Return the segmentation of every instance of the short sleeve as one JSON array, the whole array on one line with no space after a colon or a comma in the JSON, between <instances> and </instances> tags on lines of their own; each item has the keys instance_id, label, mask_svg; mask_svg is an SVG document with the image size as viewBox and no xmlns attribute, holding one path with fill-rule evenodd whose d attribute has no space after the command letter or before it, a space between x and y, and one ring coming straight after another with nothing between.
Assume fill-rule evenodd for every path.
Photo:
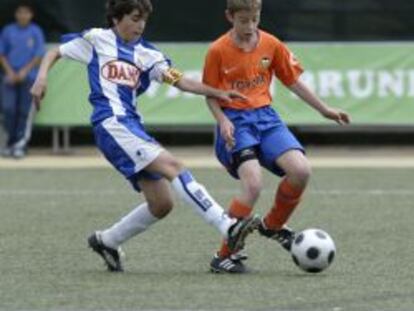
<instances>
[{"instance_id":1,"label":"short sleeve","mask_svg":"<svg viewBox=\"0 0 414 311\"><path fill-rule=\"evenodd\" d=\"M203 72L203 76L202 81L206 84L213 87L218 87L220 82L220 56L218 51L212 48L210 48L207 53L205 60Z\"/></svg>"},{"instance_id":2,"label":"short sleeve","mask_svg":"<svg viewBox=\"0 0 414 311\"><path fill-rule=\"evenodd\" d=\"M156 81L160 83L164 82L164 73L168 72L171 66L171 62L167 59L160 59L153 65L149 72L149 76L150 80Z\"/></svg>"},{"instance_id":3,"label":"short sleeve","mask_svg":"<svg viewBox=\"0 0 414 311\"><path fill-rule=\"evenodd\" d=\"M294 55L282 42L278 42L278 45L276 50L276 54L273 61L272 66L276 76L284 85L289 86L295 83L303 72L303 69L301 65Z\"/></svg>"},{"instance_id":4,"label":"short sleeve","mask_svg":"<svg viewBox=\"0 0 414 311\"><path fill-rule=\"evenodd\" d=\"M1 32L0 37L0 55L5 55L7 52L7 44L6 29L5 29Z\"/></svg>"},{"instance_id":5,"label":"short sleeve","mask_svg":"<svg viewBox=\"0 0 414 311\"><path fill-rule=\"evenodd\" d=\"M36 57L42 57L45 53L45 40L43 32L40 27L36 27L35 36L35 49L34 53Z\"/></svg>"},{"instance_id":6,"label":"short sleeve","mask_svg":"<svg viewBox=\"0 0 414 311\"><path fill-rule=\"evenodd\" d=\"M59 50L62 57L64 57L87 64L92 60L93 54L93 44L91 38L91 34L88 32L80 34L69 34L62 37L63 44L60 45Z\"/></svg>"},{"instance_id":7,"label":"short sleeve","mask_svg":"<svg viewBox=\"0 0 414 311\"><path fill-rule=\"evenodd\" d=\"M164 82L164 74L169 71L172 65L170 59L156 47L148 41L141 39L139 43L136 47L136 52L139 55L137 64L139 68L143 68L143 69L148 75L149 80L156 81L160 83Z\"/></svg>"}]
</instances>

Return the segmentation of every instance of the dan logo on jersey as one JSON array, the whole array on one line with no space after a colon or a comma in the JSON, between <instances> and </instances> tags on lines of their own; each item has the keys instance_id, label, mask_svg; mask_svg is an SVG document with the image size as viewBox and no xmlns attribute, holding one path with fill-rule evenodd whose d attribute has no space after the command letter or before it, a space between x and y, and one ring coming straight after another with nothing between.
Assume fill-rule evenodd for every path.
<instances>
[{"instance_id":1,"label":"dan logo on jersey","mask_svg":"<svg viewBox=\"0 0 414 311\"><path fill-rule=\"evenodd\" d=\"M124 61L118 60L114 60L105 64L102 68L101 73L104 78L109 81L120 85L127 86L134 89L139 86L139 78L141 72L139 68L132 64Z\"/></svg>"}]
</instances>

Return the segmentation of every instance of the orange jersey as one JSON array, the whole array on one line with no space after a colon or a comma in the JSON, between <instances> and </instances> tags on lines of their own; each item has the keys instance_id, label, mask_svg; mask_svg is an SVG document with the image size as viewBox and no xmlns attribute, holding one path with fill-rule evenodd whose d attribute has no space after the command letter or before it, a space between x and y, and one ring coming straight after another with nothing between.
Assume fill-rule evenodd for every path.
<instances>
[{"instance_id":1,"label":"orange jersey","mask_svg":"<svg viewBox=\"0 0 414 311\"><path fill-rule=\"evenodd\" d=\"M228 32L212 43L207 54L204 67L203 78L204 83L213 87L225 90L232 89L238 91L248 97L250 100L245 102L236 100L230 103L219 101L220 106L229 108L240 109L246 109L259 108L270 104L272 100L270 92L270 85L274 74L284 85L289 86L295 83L303 71L300 64L286 46L274 36L261 30L259 32L259 41L257 46L252 52L245 52L235 45Z\"/></svg>"}]
</instances>

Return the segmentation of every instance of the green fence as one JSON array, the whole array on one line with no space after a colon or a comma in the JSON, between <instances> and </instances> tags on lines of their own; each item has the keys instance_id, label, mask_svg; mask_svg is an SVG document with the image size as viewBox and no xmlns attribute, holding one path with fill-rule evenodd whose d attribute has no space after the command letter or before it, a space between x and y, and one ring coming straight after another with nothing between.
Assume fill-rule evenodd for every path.
<instances>
[{"instance_id":1,"label":"green fence","mask_svg":"<svg viewBox=\"0 0 414 311\"><path fill-rule=\"evenodd\" d=\"M342 108L351 113L354 124L391 125L413 125L414 113L414 44L406 43L340 43L336 44L314 43L292 43L288 46L294 51L306 70L301 78L324 100L334 106ZM36 119L36 125L61 126L87 126L91 110L88 100L88 89L86 71L81 65L71 61L64 60L59 62L51 72L48 90L42 109ZM185 94L173 87L153 83L152 87L138 100L138 108L147 125L208 125L213 123L203 97ZM274 95L274 106L288 123L294 125L327 124L318 114L294 96L276 81L272 87ZM177 67L184 71L186 75L200 79L207 44L159 44L158 47L171 57Z\"/></svg>"}]
</instances>

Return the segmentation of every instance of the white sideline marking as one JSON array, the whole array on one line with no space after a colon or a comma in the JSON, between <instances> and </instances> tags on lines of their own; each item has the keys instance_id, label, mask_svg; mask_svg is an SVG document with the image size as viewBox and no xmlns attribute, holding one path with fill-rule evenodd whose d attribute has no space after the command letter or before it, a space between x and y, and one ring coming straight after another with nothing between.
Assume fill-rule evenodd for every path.
<instances>
[{"instance_id":1,"label":"white sideline marking","mask_svg":"<svg viewBox=\"0 0 414 311\"><path fill-rule=\"evenodd\" d=\"M98 168L109 168L110 164L101 156L30 156L22 160L4 159L0 159L0 169L33 169L37 168L48 169ZM385 156L365 157L334 157L321 156L317 157L308 157L312 167L317 168L414 168L414 157ZM217 168L221 167L218 161L212 156L197 156L193 157L185 156L177 156L188 168Z\"/></svg>"},{"instance_id":2,"label":"white sideline marking","mask_svg":"<svg viewBox=\"0 0 414 311\"><path fill-rule=\"evenodd\" d=\"M253 310L239 309L219 308L221 309L119 309L119 311L138 311L136 310L143 311L251 311ZM266 309L261 308L257 310L265 311L269 310L274 311L298 311L300 310L292 309L276 309L272 308ZM80 311L101 311L101 309L97 310L89 309L84 310L80 309L75 309L73 310ZM68 311L68 309L64 309L53 308L54 311ZM36 309L34 310L16 310L19 311L40 311L43 309ZM9 309L0 309L0 311L9 311ZM109 310L116 311L115 309L111 309Z\"/></svg>"},{"instance_id":3,"label":"white sideline marking","mask_svg":"<svg viewBox=\"0 0 414 311\"><path fill-rule=\"evenodd\" d=\"M124 194L126 195L134 193L132 189L129 191L100 190L48 190L38 189L40 190L32 189L16 189L4 190L0 190L0 196L68 196L79 195L83 196L108 195L108 196ZM414 190L406 190L394 189L388 190L374 189L363 191L365 190L313 190L309 189L306 194L313 195L342 195L346 196L355 195L380 196L387 195L414 195ZM231 190L222 190L208 189L213 194L235 194L239 192L237 189ZM263 190L262 194L273 194L274 190Z\"/></svg>"}]
</instances>

